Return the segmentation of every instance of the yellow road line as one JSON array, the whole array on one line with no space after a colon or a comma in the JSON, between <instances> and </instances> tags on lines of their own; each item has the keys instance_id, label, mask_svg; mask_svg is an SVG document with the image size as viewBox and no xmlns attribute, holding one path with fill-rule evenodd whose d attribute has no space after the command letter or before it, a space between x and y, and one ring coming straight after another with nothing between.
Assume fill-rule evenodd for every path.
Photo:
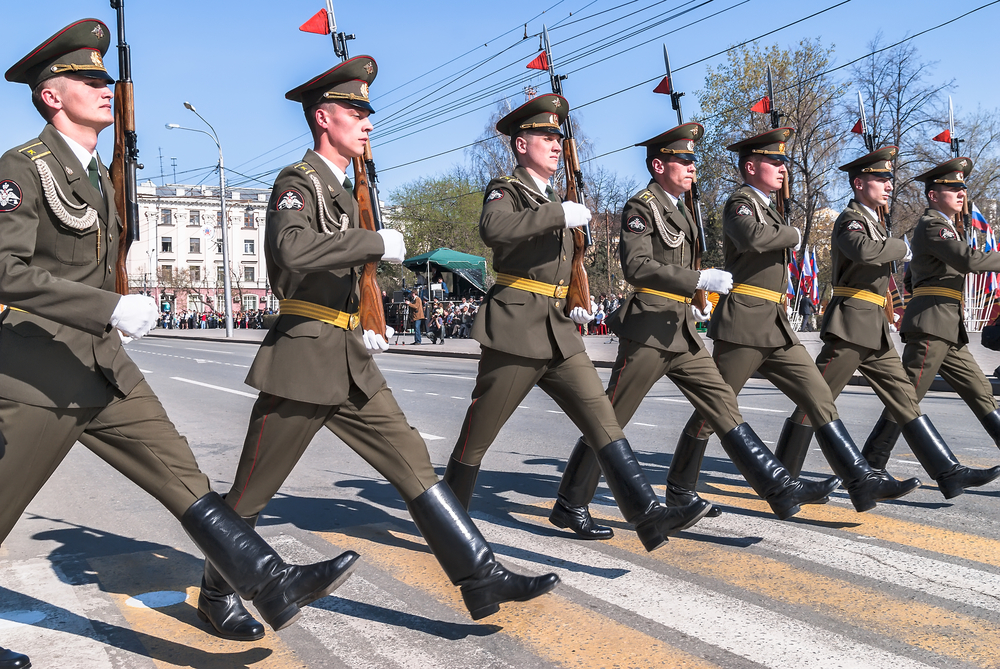
<instances>
[{"instance_id":1,"label":"yellow road line","mask_svg":"<svg viewBox=\"0 0 1000 669\"><path fill-rule=\"evenodd\" d=\"M651 554L657 560L680 570L716 579L725 584L781 602L809 609L847 624L871 631L921 649L986 667L996 667L1000 648L1000 627L975 617L928 604L886 595L879 590L793 566L776 559L752 554L740 549L711 542L672 537L667 545ZM633 532L619 531L612 540L600 542L632 553L646 554ZM513 516L540 526L547 526L543 517L513 512Z\"/></svg>"},{"instance_id":2,"label":"yellow road line","mask_svg":"<svg viewBox=\"0 0 1000 669\"><path fill-rule=\"evenodd\" d=\"M679 669L706 669L717 666L599 614L558 595L556 591L528 602L502 605L499 613L480 621L483 625L495 625L502 628L500 632L522 644L547 662L580 668L631 667L667 667ZM315 532L342 550L351 549L360 553L363 560L373 563L405 584L427 593L438 601L468 616L459 589L452 585L421 537L383 527L366 526L349 528L350 534Z\"/></svg>"},{"instance_id":3,"label":"yellow road line","mask_svg":"<svg viewBox=\"0 0 1000 669\"><path fill-rule=\"evenodd\" d=\"M227 641L207 632L204 624L197 618L196 607L198 588L190 584L200 581L201 561L175 550L165 548L157 553L145 552L94 558L88 561L100 580L101 587L113 600L157 667L195 667L199 669L229 669L242 666L251 666L255 669L297 669L306 667L269 627L263 640L255 642ZM187 600L178 604L156 609L132 607L126 603L133 596L165 590L187 592Z\"/></svg>"}]
</instances>

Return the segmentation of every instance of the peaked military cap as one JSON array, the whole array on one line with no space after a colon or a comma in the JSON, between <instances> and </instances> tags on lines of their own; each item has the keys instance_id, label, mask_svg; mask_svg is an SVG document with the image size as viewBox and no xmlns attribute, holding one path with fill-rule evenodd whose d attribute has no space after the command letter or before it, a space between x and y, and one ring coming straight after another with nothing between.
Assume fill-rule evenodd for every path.
<instances>
[{"instance_id":1,"label":"peaked military cap","mask_svg":"<svg viewBox=\"0 0 1000 669\"><path fill-rule=\"evenodd\" d=\"M348 59L305 83L286 93L285 99L300 102L306 109L322 102L340 101L374 113L369 101L369 87L377 75L377 64L371 56L363 55Z\"/></svg>"},{"instance_id":2,"label":"peaked military cap","mask_svg":"<svg viewBox=\"0 0 1000 669\"><path fill-rule=\"evenodd\" d=\"M560 126L567 118L569 111L569 105L566 99L556 94L543 94L527 102L509 113L498 121L496 125L497 131L505 135L511 136L523 130L538 130L563 136Z\"/></svg>"},{"instance_id":3,"label":"peaked military cap","mask_svg":"<svg viewBox=\"0 0 1000 669\"><path fill-rule=\"evenodd\" d=\"M671 129L657 136L634 145L647 148L647 158L662 157L666 155L671 155L691 161L695 161L694 146L704 135L704 126L694 122L689 122Z\"/></svg>"},{"instance_id":4,"label":"peaked military cap","mask_svg":"<svg viewBox=\"0 0 1000 669\"><path fill-rule=\"evenodd\" d=\"M792 127L784 127L770 130L766 132L737 142L727 147L729 151L738 152L740 157L755 155L764 155L785 162L789 160L785 152L788 141L795 131Z\"/></svg>"},{"instance_id":5,"label":"peaked military cap","mask_svg":"<svg viewBox=\"0 0 1000 669\"><path fill-rule=\"evenodd\" d=\"M965 179L972 170L974 161L967 157L959 157L944 162L914 178L929 185L934 184L956 185L966 188Z\"/></svg>"},{"instance_id":6,"label":"peaked military cap","mask_svg":"<svg viewBox=\"0 0 1000 669\"><path fill-rule=\"evenodd\" d=\"M864 174L871 174L891 179L893 175L893 166L892 159L898 154L898 146L886 146L869 153L845 165L840 166L839 169L848 173L851 180Z\"/></svg>"},{"instance_id":7,"label":"peaked military cap","mask_svg":"<svg viewBox=\"0 0 1000 669\"><path fill-rule=\"evenodd\" d=\"M105 68L103 58L110 46L110 34L106 25L97 19L83 19L63 28L34 49L6 72L5 77L8 82L28 84L33 90L38 84L57 75L73 73L92 78L114 81Z\"/></svg>"}]
</instances>

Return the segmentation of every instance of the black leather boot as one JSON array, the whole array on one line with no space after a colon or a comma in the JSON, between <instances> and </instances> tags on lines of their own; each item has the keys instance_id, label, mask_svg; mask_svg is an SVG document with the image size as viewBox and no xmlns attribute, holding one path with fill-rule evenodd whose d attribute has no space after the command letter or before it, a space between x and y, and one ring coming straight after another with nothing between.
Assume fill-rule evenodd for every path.
<instances>
[{"instance_id":1,"label":"black leather boot","mask_svg":"<svg viewBox=\"0 0 1000 669\"><path fill-rule=\"evenodd\" d=\"M894 421L887 419L883 414L876 423L862 450L862 455L877 474L887 480L896 481L887 471L886 467L892 450L902 431L901 427Z\"/></svg>"},{"instance_id":2,"label":"black leather boot","mask_svg":"<svg viewBox=\"0 0 1000 669\"><path fill-rule=\"evenodd\" d=\"M997 446L1000 447L1000 408L988 414L980 419L982 424L989 435ZM0 441L2 441L2 435L0 435Z\"/></svg>"},{"instance_id":3,"label":"black leather boot","mask_svg":"<svg viewBox=\"0 0 1000 669\"><path fill-rule=\"evenodd\" d=\"M987 469L974 469L961 465L955 456L926 415L923 415L902 426L902 433L912 451L929 475L937 481L940 490L947 500L963 494L965 488L984 485L1000 477L1000 466Z\"/></svg>"},{"instance_id":4,"label":"black leather boot","mask_svg":"<svg viewBox=\"0 0 1000 669\"><path fill-rule=\"evenodd\" d=\"M610 442L596 453L607 482L626 521L633 525L640 540L647 551L653 551L667 541L667 537L693 525L708 513L712 505L699 498L690 504L679 507L666 507L660 504L626 439Z\"/></svg>"},{"instance_id":5,"label":"black leather boot","mask_svg":"<svg viewBox=\"0 0 1000 669\"><path fill-rule=\"evenodd\" d=\"M812 426L794 422L787 418L784 423L775 448L774 454L784 465L792 477L799 477L814 433Z\"/></svg>"},{"instance_id":6,"label":"black leather boot","mask_svg":"<svg viewBox=\"0 0 1000 669\"><path fill-rule=\"evenodd\" d=\"M826 498L841 485L841 480L835 476L821 482L801 481L791 476L788 470L767 448L748 424L742 423L721 438L722 444L727 454L757 494L767 502L779 519L784 520L800 512L800 504L815 503Z\"/></svg>"},{"instance_id":7,"label":"black leather boot","mask_svg":"<svg viewBox=\"0 0 1000 669\"><path fill-rule=\"evenodd\" d=\"M581 538L595 540L604 540L612 538L614 534L611 528L595 524L589 512L588 506L596 491L601 473L600 466L594 453L581 437L571 453L561 480L557 498L549 517L550 522L558 528L568 528Z\"/></svg>"},{"instance_id":8,"label":"black leather boot","mask_svg":"<svg viewBox=\"0 0 1000 669\"><path fill-rule=\"evenodd\" d=\"M210 561L206 559L197 607L197 615L204 622L210 624L218 636L225 639L243 641L252 641L261 639L266 634L263 625L256 620L245 607L240 597L213 565ZM256 527L258 515L242 518L252 530Z\"/></svg>"},{"instance_id":9,"label":"black leather boot","mask_svg":"<svg viewBox=\"0 0 1000 669\"><path fill-rule=\"evenodd\" d=\"M479 471L481 466L464 464L450 457L443 478L466 511L469 509Z\"/></svg>"},{"instance_id":10,"label":"black leather boot","mask_svg":"<svg viewBox=\"0 0 1000 669\"><path fill-rule=\"evenodd\" d=\"M700 474L702 462L708 443L708 438L695 438L683 431L674 450L666 482L665 504L669 507L678 507L685 506L700 498L696 492L697 482ZM713 504L705 517L717 517L721 515L722 511L718 505Z\"/></svg>"},{"instance_id":11,"label":"black leather boot","mask_svg":"<svg viewBox=\"0 0 1000 669\"><path fill-rule=\"evenodd\" d=\"M465 604L474 621L498 612L500 603L515 601L527 601L552 590L559 581L558 575L552 573L537 577L522 576L509 571L496 561L493 551L449 487L442 480L407 504L414 523L453 584L460 586Z\"/></svg>"},{"instance_id":12,"label":"black leather boot","mask_svg":"<svg viewBox=\"0 0 1000 669\"><path fill-rule=\"evenodd\" d=\"M330 593L342 584L354 569L358 554L350 550L336 558L311 565L299 566L288 565L278 555L217 493L211 492L198 500L182 515L181 524L212 564L241 597L252 601L264 620L276 631L291 624L301 613L300 608Z\"/></svg>"},{"instance_id":13,"label":"black leather boot","mask_svg":"<svg viewBox=\"0 0 1000 669\"><path fill-rule=\"evenodd\" d=\"M919 487L920 481L914 478L901 481L884 479L873 470L857 448L841 421L837 419L821 427L815 432L824 455L836 475L840 477L846 486L855 509L860 513L873 509L878 501L890 500L904 496Z\"/></svg>"},{"instance_id":14,"label":"black leather boot","mask_svg":"<svg viewBox=\"0 0 1000 669\"><path fill-rule=\"evenodd\" d=\"M0 669L27 669L31 667L30 659L25 655L0 647Z\"/></svg>"}]
</instances>

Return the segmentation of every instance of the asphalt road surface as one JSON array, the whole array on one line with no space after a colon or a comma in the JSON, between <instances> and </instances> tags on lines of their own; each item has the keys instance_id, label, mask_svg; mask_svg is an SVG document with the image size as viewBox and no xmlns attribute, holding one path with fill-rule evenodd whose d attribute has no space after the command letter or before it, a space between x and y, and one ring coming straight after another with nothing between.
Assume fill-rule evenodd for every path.
<instances>
[{"instance_id":1,"label":"asphalt road surface","mask_svg":"<svg viewBox=\"0 0 1000 669\"><path fill-rule=\"evenodd\" d=\"M289 561L314 561L352 548L362 555L360 566L342 588L310 606L296 625L253 644L224 641L209 634L194 612L202 558L180 527L159 505L80 445L73 449L0 549L0 644L29 654L36 668L81 669L169 667L335 667L380 668L552 667L891 668L1000 666L1000 486L992 485L946 502L904 445L897 448L889 468L896 476L921 476L926 485L909 497L857 515L842 490L827 505L807 507L791 521L778 522L745 484L713 438L699 488L704 497L725 507L722 517L704 520L648 555L625 525L603 482L592 512L617 531L609 542L579 542L546 522L565 458L578 435L569 420L547 396L534 389L502 432L485 459L471 513L504 564L527 573L558 572L563 582L552 594L528 603L505 605L497 615L474 624L412 524L398 495L371 468L330 433L321 432L262 517L259 530ZM245 344L145 339L128 348L219 491L229 488L255 393L242 383L257 347ZM443 472L474 386L476 361L383 354L381 368L411 424L424 435L433 463ZM691 409L670 381L659 382L625 432L660 494L675 441ZM984 467L1000 463L1000 455L966 406L953 394L931 393L922 405L965 464ZM792 404L765 381L751 381L739 398L745 417L764 439L773 442ZM863 442L882 407L870 389L850 387L837 403L854 439ZM814 442L804 471L812 477L831 473Z\"/></svg>"}]
</instances>

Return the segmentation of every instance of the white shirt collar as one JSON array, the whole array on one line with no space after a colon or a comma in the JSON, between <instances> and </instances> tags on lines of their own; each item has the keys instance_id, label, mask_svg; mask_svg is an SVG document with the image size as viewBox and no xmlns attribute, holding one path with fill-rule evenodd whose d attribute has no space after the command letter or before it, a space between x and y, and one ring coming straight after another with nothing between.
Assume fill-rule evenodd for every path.
<instances>
[{"instance_id":1,"label":"white shirt collar","mask_svg":"<svg viewBox=\"0 0 1000 669\"><path fill-rule=\"evenodd\" d=\"M929 208L930 210L938 215L948 222L953 223L952 219L942 212L938 210L933 208Z\"/></svg>"},{"instance_id":2,"label":"white shirt collar","mask_svg":"<svg viewBox=\"0 0 1000 669\"><path fill-rule=\"evenodd\" d=\"M80 162L82 169L86 174L92 158L97 158L98 156L96 149L92 152L88 152L84 147L74 140L57 130L56 131L63 139Z\"/></svg>"},{"instance_id":3,"label":"white shirt collar","mask_svg":"<svg viewBox=\"0 0 1000 669\"><path fill-rule=\"evenodd\" d=\"M856 201L870 217L874 221L878 221L879 219L877 212L876 212L869 207L860 201Z\"/></svg>"},{"instance_id":4,"label":"white shirt collar","mask_svg":"<svg viewBox=\"0 0 1000 669\"><path fill-rule=\"evenodd\" d=\"M678 209L677 205L679 198L668 192L664 190L664 192L673 206Z\"/></svg>"},{"instance_id":5,"label":"white shirt collar","mask_svg":"<svg viewBox=\"0 0 1000 669\"><path fill-rule=\"evenodd\" d=\"M346 176L345 172L336 166L334 163L324 156L316 152L316 155L320 157L331 170L336 178L338 183L342 185Z\"/></svg>"},{"instance_id":6,"label":"white shirt collar","mask_svg":"<svg viewBox=\"0 0 1000 669\"><path fill-rule=\"evenodd\" d=\"M765 205L770 206L771 200L770 196L761 191L755 187L747 183L746 185L759 195Z\"/></svg>"},{"instance_id":7,"label":"white shirt collar","mask_svg":"<svg viewBox=\"0 0 1000 669\"><path fill-rule=\"evenodd\" d=\"M546 190L551 184L547 181L542 180L535 176L529 173L535 184L539 192L544 195L547 195Z\"/></svg>"}]
</instances>

